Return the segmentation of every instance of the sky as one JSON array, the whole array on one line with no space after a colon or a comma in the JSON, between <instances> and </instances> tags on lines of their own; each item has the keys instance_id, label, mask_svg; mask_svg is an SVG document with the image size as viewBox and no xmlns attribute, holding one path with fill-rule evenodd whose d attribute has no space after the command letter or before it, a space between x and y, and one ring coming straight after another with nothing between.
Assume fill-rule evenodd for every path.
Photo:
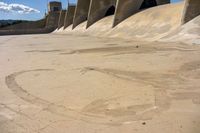
<instances>
[{"instance_id":1,"label":"sky","mask_svg":"<svg viewBox=\"0 0 200 133\"><path fill-rule=\"evenodd\" d=\"M18 20L38 20L44 17L45 11L47 11L47 3L50 1L61 1L62 3L63 8L66 8L67 4L67 0L0 0L0 20L5 20L9 19ZM70 3L76 3L76 0L69 0ZM171 0L171 2L178 2L182 0L180 0Z\"/></svg>"}]
</instances>

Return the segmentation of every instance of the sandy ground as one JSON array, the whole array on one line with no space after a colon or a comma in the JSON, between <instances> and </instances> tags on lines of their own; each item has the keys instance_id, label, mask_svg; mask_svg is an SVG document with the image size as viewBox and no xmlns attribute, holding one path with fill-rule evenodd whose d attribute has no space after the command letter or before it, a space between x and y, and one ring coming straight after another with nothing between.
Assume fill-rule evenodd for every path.
<instances>
[{"instance_id":1,"label":"sandy ground","mask_svg":"<svg viewBox=\"0 0 200 133\"><path fill-rule=\"evenodd\" d=\"M60 35L52 35L5 36L0 38L0 133L200 133L200 47L197 45L190 45L173 43L143 42L115 39L95 38L84 36Z\"/></svg>"}]
</instances>

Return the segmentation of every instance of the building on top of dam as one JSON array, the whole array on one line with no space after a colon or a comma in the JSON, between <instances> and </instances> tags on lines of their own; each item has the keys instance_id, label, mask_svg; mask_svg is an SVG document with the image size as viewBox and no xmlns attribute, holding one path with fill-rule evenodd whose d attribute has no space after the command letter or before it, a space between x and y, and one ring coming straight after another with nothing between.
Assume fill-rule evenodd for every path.
<instances>
[{"instance_id":1,"label":"building on top of dam","mask_svg":"<svg viewBox=\"0 0 200 133\"><path fill-rule=\"evenodd\" d=\"M50 12L61 11L62 9L62 3L57 1L51 1L50 3L49 1L48 8L48 12Z\"/></svg>"}]
</instances>

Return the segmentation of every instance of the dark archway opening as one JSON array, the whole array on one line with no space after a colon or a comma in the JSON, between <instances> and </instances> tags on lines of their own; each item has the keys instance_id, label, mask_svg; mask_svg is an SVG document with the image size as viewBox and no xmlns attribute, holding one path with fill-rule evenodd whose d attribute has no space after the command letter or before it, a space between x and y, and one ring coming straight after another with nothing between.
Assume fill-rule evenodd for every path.
<instances>
[{"instance_id":1,"label":"dark archway opening","mask_svg":"<svg viewBox=\"0 0 200 133\"><path fill-rule=\"evenodd\" d=\"M142 11L142 9L146 9L152 7L157 6L157 4L156 0L144 0L140 8Z\"/></svg>"},{"instance_id":2,"label":"dark archway opening","mask_svg":"<svg viewBox=\"0 0 200 133\"><path fill-rule=\"evenodd\" d=\"M105 16L109 16L114 14L115 12L115 6L111 6L107 11L105 15Z\"/></svg>"}]
</instances>

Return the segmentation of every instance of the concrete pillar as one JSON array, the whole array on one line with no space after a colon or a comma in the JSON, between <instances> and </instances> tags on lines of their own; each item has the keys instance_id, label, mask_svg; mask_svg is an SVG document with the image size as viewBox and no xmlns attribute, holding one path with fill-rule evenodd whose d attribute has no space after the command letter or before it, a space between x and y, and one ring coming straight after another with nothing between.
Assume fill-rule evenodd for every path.
<instances>
[{"instance_id":1,"label":"concrete pillar","mask_svg":"<svg viewBox=\"0 0 200 133\"><path fill-rule=\"evenodd\" d=\"M47 17L46 28L50 28L54 29L58 28L58 22L60 14L60 11L55 11L57 12L49 12Z\"/></svg>"},{"instance_id":2,"label":"concrete pillar","mask_svg":"<svg viewBox=\"0 0 200 133\"><path fill-rule=\"evenodd\" d=\"M78 25L83 22L87 20L89 10L90 2L92 0L78 0L77 3L77 4L74 17L73 24L73 29Z\"/></svg>"},{"instance_id":3,"label":"concrete pillar","mask_svg":"<svg viewBox=\"0 0 200 133\"><path fill-rule=\"evenodd\" d=\"M48 7L48 12L46 24L46 28L56 30L54 29L58 28L58 24L61 8L62 10L62 4L61 2L51 1L53 2L49 2Z\"/></svg>"},{"instance_id":4,"label":"concrete pillar","mask_svg":"<svg viewBox=\"0 0 200 133\"><path fill-rule=\"evenodd\" d=\"M108 9L112 6L116 6L116 1L118 0L91 0L89 11L87 24L87 28L96 22L104 17L105 17L105 15Z\"/></svg>"},{"instance_id":5,"label":"concrete pillar","mask_svg":"<svg viewBox=\"0 0 200 133\"><path fill-rule=\"evenodd\" d=\"M71 25L73 22L74 15L76 6L74 5L69 5L69 6L66 13L65 18L64 25L64 29Z\"/></svg>"},{"instance_id":6,"label":"concrete pillar","mask_svg":"<svg viewBox=\"0 0 200 133\"><path fill-rule=\"evenodd\" d=\"M59 29L64 26L64 22L66 11L67 10L64 10L60 11L60 13L58 25L58 29Z\"/></svg>"},{"instance_id":7,"label":"concrete pillar","mask_svg":"<svg viewBox=\"0 0 200 133\"><path fill-rule=\"evenodd\" d=\"M113 27L115 26L130 16L140 11L140 8L142 4L145 0L117 0L116 9L114 18ZM170 3L170 0L155 0L158 6L159 5ZM149 1L150 3L151 1L152 0L148 0L148 1L145 1L147 2Z\"/></svg>"},{"instance_id":8,"label":"concrete pillar","mask_svg":"<svg viewBox=\"0 0 200 133\"><path fill-rule=\"evenodd\" d=\"M199 15L200 15L200 0L185 0L185 5L183 13L182 22L182 24L184 24L188 22Z\"/></svg>"}]
</instances>

